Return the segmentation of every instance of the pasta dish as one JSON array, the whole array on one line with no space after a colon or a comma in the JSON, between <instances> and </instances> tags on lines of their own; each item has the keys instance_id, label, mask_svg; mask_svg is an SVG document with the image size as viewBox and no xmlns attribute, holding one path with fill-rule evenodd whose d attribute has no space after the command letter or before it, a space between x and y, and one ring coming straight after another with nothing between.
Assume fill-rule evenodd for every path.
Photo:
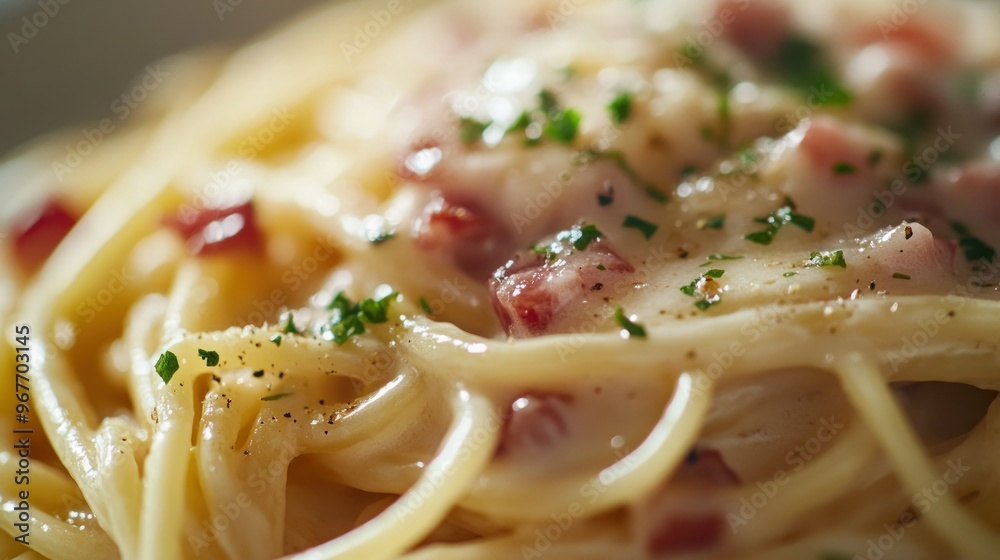
<instances>
[{"instance_id":1,"label":"pasta dish","mask_svg":"<svg viewBox=\"0 0 1000 560\"><path fill-rule=\"evenodd\" d=\"M149 68L126 93L129 110L32 142L0 163L0 185L10 188L0 213L3 404L0 420L0 557L24 559L646 559L995 559L1000 548L1000 265L1000 11L991 2L578 0L501 2L394 0L326 5L229 54L213 51L173 57Z\"/></svg>"}]
</instances>

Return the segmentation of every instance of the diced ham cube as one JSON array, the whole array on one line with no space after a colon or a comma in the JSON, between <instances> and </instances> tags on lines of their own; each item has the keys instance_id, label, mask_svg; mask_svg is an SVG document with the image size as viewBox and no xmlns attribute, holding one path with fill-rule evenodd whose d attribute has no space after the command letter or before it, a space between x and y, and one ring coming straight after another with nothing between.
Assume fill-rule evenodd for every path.
<instances>
[{"instance_id":1,"label":"diced ham cube","mask_svg":"<svg viewBox=\"0 0 1000 560\"><path fill-rule=\"evenodd\" d=\"M476 279L485 279L502 261L503 257L510 249L508 235L504 227L486 211L473 202L455 197L447 197L439 192L435 192L414 225L414 234L418 247L425 250L443 253L456 267Z\"/></svg>"},{"instance_id":2,"label":"diced ham cube","mask_svg":"<svg viewBox=\"0 0 1000 560\"><path fill-rule=\"evenodd\" d=\"M180 213L165 219L166 224L178 232L185 241L191 253L197 255L213 255L247 251L252 252L259 250L262 243L261 236L257 226L253 203L248 201L231 206L199 209L189 213Z\"/></svg>"},{"instance_id":3,"label":"diced ham cube","mask_svg":"<svg viewBox=\"0 0 1000 560\"><path fill-rule=\"evenodd\" d=\"M34 212L15 223L10 231L13 240L12 245L14 259L24 272L31 273L37 270L48 258L62 240L76 224L78 217L58 200L50 200Z\"/></svg>"},{"instance_id":4,"label":"diced ham cube","mask_svg":"<svg viewBox=\"0 0 1000 560\"><path fill-rule=\"evenodd\" d=\"M647 535L647 549L651 557L666 557L671 555L708 549L720 543L725 536L726 524L723 511L711 498L718 489L740 485L740 479L725 463L720 453L711 449L694 450L671 479L650 501L640 513L643 519L640 523Z\"/></svg>"},{"instance_id":5,"label":"diced ham cube","mask_svg":"<svg viewBox=\"0 0 1000 560\"><path fill-rule=\"evenodd\" d=\"M573 399L570 395L547 393L529 393L514 399L504 417L501 437L496 456L525 454L534 451L547 451L556 446L568 437L572 431L570 419L572 412Z\"/></svg>"},{"instance_id":6,"label":"diced ham cube","mask_svg":"<svg viewBox=\"0 0 1000 560\"><path fill-rule=\"evenodd\" d=\"M591 242L584 250L576 250L570 243L543 245L557 250L547 254L520 252L503 267L497 270L490 282L493 305L507 334L516 338L524 338L558 331L577 314L581 315L596 304L602 304L602 291L620 284L635 269L620 257L602 240Z\"/></svg>"},{"instance_id":7,"label":"diced ham cube","mask_svg":"<svg viewBox=\"0 0 1000 560\"><path fill-rule=\"evenodd\" d=\"M770 0L722 0L716 8L713 21L722 26L723 37L756 58L768 58L775 54L779 46L788 34L789 26L789 15L786 7Z\"/></svg>"}]
</instances>

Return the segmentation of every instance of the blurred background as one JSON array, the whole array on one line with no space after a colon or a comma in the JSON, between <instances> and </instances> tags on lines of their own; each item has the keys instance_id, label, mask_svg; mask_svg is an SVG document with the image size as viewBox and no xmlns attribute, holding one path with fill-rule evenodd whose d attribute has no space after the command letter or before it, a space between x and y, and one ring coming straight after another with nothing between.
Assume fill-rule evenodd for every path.
<instances>
[{"instance_id":1,"label":"blurred background","mask_svg":"<svg viewBox=\"0 0 1000 560\"><path fill-rule=\"evenodd\" d=\"M42 133L79 123L91 123L109 115L109 107L149 63L169 54L205 44L235 45L310 6L324 0L0 0L0 159L12 149Z\"/></svg>"}]
</instances>

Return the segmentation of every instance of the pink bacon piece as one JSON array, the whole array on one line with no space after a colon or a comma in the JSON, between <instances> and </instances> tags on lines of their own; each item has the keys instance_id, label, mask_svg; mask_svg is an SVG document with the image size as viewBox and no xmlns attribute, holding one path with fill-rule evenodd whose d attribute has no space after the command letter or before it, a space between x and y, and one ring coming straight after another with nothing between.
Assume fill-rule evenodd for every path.
<instances>
[{"instance_id":1,"label":"pink bacon piece","mask_svg":"<svg viewBox=\"0 0 1000 560\"><path fill-rule=\"evenodd\" d=\"M503 426L499 445L495 456L520 455L533 451L550 449L569 437L571 431L570 420L573 398L569 395L549 393L527 393L514 400L503 417Z\"/></svg>"},{"instance_id":2,"label":"pink bacon piece","mask_svg":"<svg viewBox=\"0 0 1000 560\"><path fill-rule=\"evenodd\" d=\"M671 480L649 503L642 516L649 520L647 527L648 535L647 548L652 558L707 549L717 545L724 537L726 530L725 518L721 510L713 506L711 500L706 499L715 489L740 485L740 479L726 464L718 451L711 449L693 450Z\"/></svg>"},{"instance_id":3,"label":"pink bacon piece","mask_svg":"<svg viewBox=\"0 0 1000 560\"><path fill-rule=\"evenodd\" d=\"M757 58L768 58L775 54L782 41L787 35L790 23L787 8L769 0L722 0L717 6L713 21L722 26L722 34L724 38Z\"/></svg>"},{"instance_id":4,"label":"pink bacon piece","mask_svg":"<svg viewBox=\"0 0 1000 560\"><path fill-rule=\"evenodd\" d=\"M418 247L424 250L442 253L462 271L476 279L486 279L509 250L509 236L505 228L486 211L474 202L454 196L447 196L437 191L432 194L431 199L414 225L414 236Z\"/></svg>"},{"instance_id":5,"label":"pink bacon piece","mask_svg":"<svg viewBox=\"0 0 1000 560\"><path fill-rule=\"evenodd\" d=\"M34 212L15 223L11 229L13 257L22 270L30 274L37 270L48 258L62 240L76 224L78 217L59 201L54 199L48 201Z\"/></svg>"},{"instance_id":6,"label":"pink bacon piece","mask_svg":"<svg viewBox=\"0 0 1000 560\"><path fill-rule=\"evenodd\" d=\"M493 305L507 334L516 338L524 338L559 331L558 325L572 318L574 312L584 313L596 302L601 302L601 293L605 288L620 284L625 276L634 272L634 268L601 240L592 242L581 250L575 249L571 244L556 242L547 246L550 253L521 252L496 272L490 282Z\"/></svg>"},{"instance_id":7,"label":"pink bacon piece","mask_svg":"<svg viewBox=\"0 0 1000 560\"><path fill-rule=\"evenodd\" d=\"M195 210L189 214L181 213L166 218L165 223L179 233L185 241L191 253L195 255L213 255L237 252L255 252L261 248L262 240L257 226L253 202L247 201L235 205L216 208L206 208Z\"/></svg>"}]
</instances>

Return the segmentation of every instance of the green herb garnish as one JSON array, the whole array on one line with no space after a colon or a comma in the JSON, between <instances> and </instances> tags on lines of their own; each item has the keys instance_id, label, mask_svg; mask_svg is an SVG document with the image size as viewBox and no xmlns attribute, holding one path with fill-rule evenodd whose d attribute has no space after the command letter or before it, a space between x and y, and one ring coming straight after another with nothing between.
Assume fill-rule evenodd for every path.
<instances>
[{"instance_id":1,"label":"green herb garnish","mask_svg":"<svg viewBox=\"0 0 1000 560\"><path fill-rule=\"evenodd\" d=\"M555 260L560 254L570 250L565 244L568 243L577 251L583 251L593 242L604 235L595 225L590 224L574 226L568 230L563 231L557 234L555 239L552 243L535 245L530 250L535 253L544 256L546 260L550 262Z\"/></svg>"},{"instance_id":2,"label":"green herb garnish","mask_svg":"<svg viewBox=\"0 0 1000 560\"><path fill-rule=\"evenodd\" d=\"M911 278L910 276L902 273L896 272L897 273L893 273L892 278L897 279L910 280Z\"/></svg>"},{"instance_id":3,"label":"green herb garnish","mask_svg":"<svg viewBox=\"0 0 1000 560\"><path fill-rule=\"evenodd\" d=\"M852 101L852 96L836 76L822 48L816 43L806 37L791 35L780 44L774 66L783 80L820 105L846 105Z\"/></svg>"},{"instance_id":4,"label":"green herb garnish","mask_svg":"<svg viewBox=\"0 0 1000 560\"><path fill-rule=\"evenodd\" d=\"M641 324L634 322L628 317L626 316L622 307L619 306L615 308L614 317L617 324L628 334L628 338L636 337L637 338L646 338L647 334L645 329Z\"/></svg>"},{"instance_id":5,"label":"green herb garnish","mask_svg":"<svg viewBox=\"0 0 1000 560\"><path fill-rule=\"evenodd\" d=\"M169 383L173 376L179 368L179 364L176 355L170 351L165 351L158 359L154 367L156 372L166 385Z\"/></svg>"},{"instance_id":6,"label":"green herb garnish","mask_svg":"<svg viewBox=\"0 0 1000 560\"><path fill-rule=\"evenodd\" d=\"M560 107L557 99L554 93L550 90L542 88L539 93L539 107L547 116L551 116L557 112Z\"/></svg>"},{"instance_id":7,"label":"green herb garnish","mask_svg":"<svg viewBox=\"0 0 1000 560\"><path fill-rule=\"evenodd\" d=\"M836 266L847 269L847 264L842 250L832 251L810 252L810 259L805 264L806 267L825 267Z\"/></svg>"},{"instance_id":8,"label":"green herb garnish","mask_svg":"<svg viewBox=\"0 0 1000 560\"><path fill-rule=\"evenodd\" d=\"M429 304L423 296L420 296L419 301L420 306L427 314L432 315L433 311Z\"/></svg>"},{"instance_id":9,"label":"green herb garnish","mask_svg":"<svg viewBox=\"0 0 1000 560\"><path fill-rule=\"evenodd\" d=\"M394 232L379 232L369 236L369 241L374 245L379 245L395 237L396 233Z\"/></svg>"},{"instance_id":10,"label":"green herb garnish","mask_svg":"<svg viewBox=\"0 0 1000 560\"><path fill-rule=\"evenodd\" d=\"M959 236L958 242L963 251L967 261L972 262L983 260L990 262L994 262L996 258L996 250L978 238L973 236L968 228L962 223L956 221L951 223L952 230Z\"/></svg>"},{"instance_id":11,"label":"green herb garnish","mask_svg":"<svg viewBox=\"0 0 1000 560\"><path fill-rule=\"evenodd\" d=\"M698 309L705 310L721 301L721 296L714 287L714 281L709 279L717 279L722 277L725 271L718 269L710 269L702 274L688 285L680 287L680 291L686 295L697 298L703 296L694 304Z\"/></svg>"},{"instance_id":12,"label":"green herb garnish","mask_svg":"<svg viewBox=\"0 0 1000 560\"><path fill-rule=\"evenodd\" d=\"M604 235L595 225L589 224L580 227L571 229L569 234L568 239L573 245L576 250L581 251L585 250L589 244Z\"/></svg>"},{"instance_id":13,"label":"green herb garnish","mask_svg":"<svg viewBox=\"0 0 1000 560\"><path fill-rule=\"evenodd\" d=\"M460 119L460 137L463 143L468 144L473 144L480 141L483 133L492 123L492 121L482 122L472 118L464 117Z\"/></svg>"},{"instance_id":14,"label":"green herb garnish","mask_svg":"<svg viewBox=\"0 0 1000 560\"><path fill-rule=\"evenodd\" d=\"M567 109L556 113L556 114L550 117L543 129L543 134L547 137L561 143L567 144L572 143L577 134L581 116L575 109Z\"/></svg>"},{"instance_id":15,"label":"green herb garnish","mask_svg":"<svg viewBox=\"0 0 1000 560\"><path fill-rule=\"evenodd\" d=\"M832 170L835 175L848 174L853 174L857 171L854 166L846 162L841 161L834 164Z\"/></svg>"},{"instance_id":16,"label":"green herb garnish","mask_svg":"<svg viewBox=\"0 0 1000 560\"><path fill-rule=\"evenodd\" d=\"M261 397L260 401L275 401L292 395L292 393L277 393L277 394L265 396L266 397Z\"/></svg>"},{"instance_id":17,"label":"green herb garnish","mask_svg":"<svg viewBox=\"0 0 1000 560\"><path fill-rule=\"evenodd\" d=\"M388 308L391 302L395 300L399 292L391 292L391 293L377 300L370 298L361 301L359 305L359 315L365 322L374 324L383 323L388 320Z\"/></svg>"},{"instance_id":18,"label":"green herb garnish","mask_svg":"<svg viewBox=\"0 0 1000 560\"><path fill-rule=\"evenodd\" d=\"M786 198L785 204L786 205L767 216L759 218L755 218L755 222L768 225L765 230L744 235L744 239L763 245L769 245L779 230L786 224L792 224L808 232L812 232L815 225L814 219L794 212L795 207L791 200Z\"/></svg>"},{"instance_id":19,"label":"green herb garnish","mask_svg":"<svg viewBox=\"0 0 1000 560\"><path fill-rule=\"evenodd\" d=\"M623 227L635 229L641 232L647 240L651 238L659 227L655 224L647 221L633 215L628 215L624 220Z\"/></svg>"},{"instance_id":20,"label":"green herb garnish","mask_svg":"<svg viewBox=\"0 0 1000 560\"><path fill-rule=\"evenodd\" d=\"M705 218L698 221L697 226L700 229L722 229L724 226L726 216L724 214Z\"/></svg>"},{"instance_id":21,"label":"green herb garnish","mask_svg":"<svg viewBox=\"0 0 1000 560\"><path fill-rule=\"evenodd\" d=\"M207 351L202 349L198 349L198 353L199 357L203 359L208 367L216 367L219 363L219 354L214 351Z\"/></svg>"},{"instance_id":22,"label":"green herb garnish","mask_svg":"<svg viewBox=\"0 0 1000 560\"><path fill-rule=\"evenodd\" d=\"M286 334L299 334L301 333L296 326L294 322L294 317L292 312L288 311L283 314L280 320L283 323L282 332Z\"/></svg>"},{"instance_id":23,"label":"green herb garnish","mask_svg":"<svg viewBox=\"0 0 1000 560\"><path fill-rule=\"evenodd\" d=\"M611 101L607 107L613 122L617 124L622 124L628 119L631 114L631 107L632 95L628 92L621 92Z\"/></svg>"},{"instance_id":24,"label":"green herb garnish","mask_svg":"<svg viewBox=\"0 0 1000 560\"><path fill-rule=\"evenodd\" d=\"M343 344L352 337L365 333L365 323L373 324L386 322L388 318L388 307L398 297L398 292L393 292L377 300L370 298L366 299L355 305L341 292L336 295L328 308L334 311L329 322L320 328L320 334L322 338L334 341L338 346Z\"/></svg>"},{"instance_id":25,"label":"green herb garnish","mask_svg":"<svg viewBox=\"0 0 1000 560\"><path fill-rule=\"evenodd\" d=\"M280 347L282 340L282 335L278 334L276 334L269 337L269 341L273 343L277 346Z\"/></svg>"}]
</instances>

